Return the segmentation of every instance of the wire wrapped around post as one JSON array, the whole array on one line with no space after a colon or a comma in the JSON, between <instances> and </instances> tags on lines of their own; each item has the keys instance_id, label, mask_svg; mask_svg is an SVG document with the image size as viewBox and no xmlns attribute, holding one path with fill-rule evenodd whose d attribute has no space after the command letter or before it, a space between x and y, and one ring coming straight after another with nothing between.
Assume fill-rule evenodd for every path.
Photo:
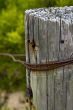
<instances>
[{"instance_id":1,"label":"wire wrapped around post","mask_svg":"<svg viewBox=\"0 0 73 110\"><path fill-rule=\"evenodd\" d=\"M34 71L49 71L57 68L64 67L62 66L73 64L73 58L70 58L65 60L59 61L49 61L48 63L36 64L32 64L24 62L25 67L29 70Z\"/></svg>"}]
</instances>

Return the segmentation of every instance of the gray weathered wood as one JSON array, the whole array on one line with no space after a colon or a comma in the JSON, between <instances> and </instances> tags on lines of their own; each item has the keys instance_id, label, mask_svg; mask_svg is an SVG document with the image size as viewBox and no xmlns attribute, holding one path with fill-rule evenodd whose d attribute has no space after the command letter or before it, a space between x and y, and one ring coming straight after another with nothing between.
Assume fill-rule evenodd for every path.
<instances>
[{"instance_id":1,"label":"gray weathered wood","mask_svg":"<svg viewBox=\"0 0 73 110\"><path fill-rule=\"evenodd\" d=\"M72 21L73 15L73 7L55 8L51 7L53 8L43 9L39 9L27 10L26 12L25 29L26 33L25 37L26 51L26 61L35 64L44 63L48 61L54 61L63 60L68 58L72 55L73 49L73 25ZM30 72L31 75L30 80L31 78L31 85L33 92L33 101L35 105L37 110L73 110L73 70L73 65L68 65L63 67L49 71L42 72L36 71L38 72L28 71L27 69L27 73ZM34 39L36 46L34 50L31 45L29 45L27 41L29 39L31 43L33 40ZM28 81L27 79L27 83L28 85ZM65 41L63 42L60 41Z\"/></svg>"}]
</instances>

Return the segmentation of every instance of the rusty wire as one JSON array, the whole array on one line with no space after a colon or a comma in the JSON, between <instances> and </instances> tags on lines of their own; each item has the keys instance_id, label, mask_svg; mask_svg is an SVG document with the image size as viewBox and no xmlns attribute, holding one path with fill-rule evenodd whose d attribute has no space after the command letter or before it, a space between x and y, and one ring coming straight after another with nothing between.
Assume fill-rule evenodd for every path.
<instances>
[{"instance_id":1,"label":"rusty wire","mask_svg":"<svg viewBox=\"0 0 73 110\"><path fill-rule=\"evenodd\" d=\"M73 64L73 58L69 59L68 59L60 61L49 61L48 63L36 64L32 64L24 62L25 67L30 70L33 71L47 71L51 70L62 67L68 65Z\"/></svg>"},{"instance_id":2,"label":"rusty wire","mask_svg":"<svg viewBox=\"0 0 73 110\"><path fill-rule=\"evenodd\" d=\"M13 61L21 64L25 66L28 70L35 71L48 71L58 68L68 65L73 64L73 58L70 57L70 58L60 61L50 61L46 63L36 64L32 64L28 62L19 60L17 59L12 55L8 53L7 54L1 53L0 52L0 56L6 56L11 57ZM25 58L27 56L24 56L24 60Z\"/></svg>"}]
</instances>

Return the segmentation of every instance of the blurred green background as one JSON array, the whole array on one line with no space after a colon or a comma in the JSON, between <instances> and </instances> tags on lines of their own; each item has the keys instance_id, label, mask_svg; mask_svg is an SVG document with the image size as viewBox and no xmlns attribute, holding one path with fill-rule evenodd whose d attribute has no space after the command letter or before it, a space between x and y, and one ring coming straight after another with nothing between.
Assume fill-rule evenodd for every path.
<instances>
[{"instance_id":1,"label":"blurred green background","mask_svg":"<svg viewBox=\"0 0 73 110\"><path fill-rule=\"evenodd\" d=\"M15 54L13 53L20 54L25 54L25 40L24 23L24 13L26 9L35 8L43 7L56 6L63 6L68 5L66 6L73 5L73 0L0 0L0 53L8 53ZM0 57L0 87L2 90L13 91L21 90L25 90L26 79L25 74L25 70L24 66L20 65L22 64L14 63L9 57L1 56ZM20 57L19 59L21 59Z\"/></svg>"}]
</instances>

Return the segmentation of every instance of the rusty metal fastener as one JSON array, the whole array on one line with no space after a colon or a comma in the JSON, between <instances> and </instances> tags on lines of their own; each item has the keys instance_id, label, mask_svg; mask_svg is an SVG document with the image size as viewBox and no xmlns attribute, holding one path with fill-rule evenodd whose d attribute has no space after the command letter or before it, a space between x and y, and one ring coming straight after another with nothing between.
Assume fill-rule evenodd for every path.
<instances>
[{"instance_id":1,"label":"rusty metal fastener","mask_svg":"<svg viewBox=\"0 0 73 110\"><path fill-rule=\"evenodd\" d=\"M69 59L68 59L60 61L49 61L48 63L38 64L32 64L24 62L25 67L30 70L33 71L47 71L55 69L60 67L64 67L62 66L73 64L73 58Z\"/></svg>"}]
</instances>

